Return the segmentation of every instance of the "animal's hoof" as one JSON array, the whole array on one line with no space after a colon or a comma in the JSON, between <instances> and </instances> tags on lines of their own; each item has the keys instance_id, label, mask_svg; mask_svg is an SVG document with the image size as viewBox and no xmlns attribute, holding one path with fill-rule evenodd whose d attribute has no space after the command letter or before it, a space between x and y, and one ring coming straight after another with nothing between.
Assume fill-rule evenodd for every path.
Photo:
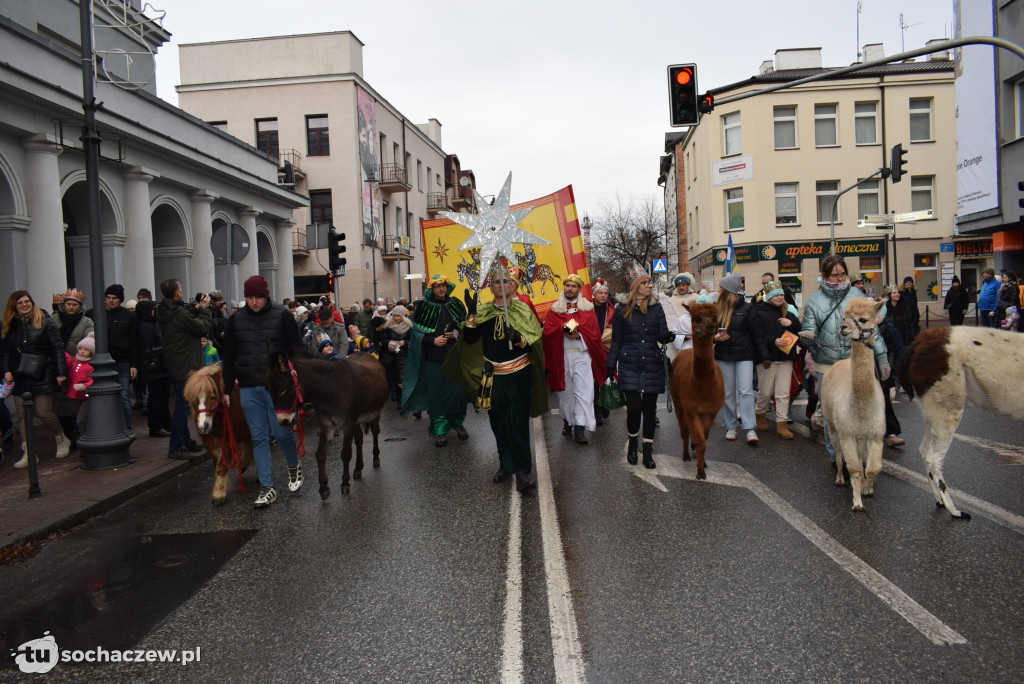
<instances>
[{"instance_id":1,"label":"animal's hoof","mask_svg":"<svg viewBox=\"0 0 1024 684\"><path fill-rule=\"evenodd\" d=\"M373 467L375 468L380 467L380 458L378 457L374 457L373 460Z\"/></svg>"},{"instance_id":2,"label":"animal's hoof","mask_svg":"<svg viewBox=\"0 0 1024 684\"><path fill-rule=\"evenodd\" d=\"M344 495L348 495L350 492L350 485L344 483L341 487L341 493Z\"/></svg>"},{"instance_id":3,"label":"animal's hoof","mask_svg":"<svg viewBox=\"0 0 1024 684\"><path fill-rule=\"evenodd\" d=\"M696 476L698 480L707 480L706 473L702 472L698 472L697 476Z\"/></svg>"},{"instance_id":4,"label":"animal's hoof","mask_svg":"<svg viewBox=\"0 0 1024 684\"><path fill-rule=\"evenodd\" d=\"M856 505L856 503L853 507L853 510L857 512L865 512L866 510L864 506L862 505Z\"/></svg>"},{"instance_id":5,"label":"animal's hoof","mask_svg":"<svg viewBox=\"0 0 1024 684\"><path fill-rule=\"evenodd\" d=\"M354 470L353 473L352 477L357 480L361 479L361 470Z\"/></svg>"},{"instance_id":6,"label":"animal's hoof","mask_svg":"<svg viewBox=\"0 0 1024 684\"><path fill-rule=\"evenodd\" d=\"M221 506L226 503L226 496L225 498L221 498L219 499L215 498L211 500L211 504L218 507Z\"/></svg>"},{"instance_id":7,"label":"animal's hoof","mask_svg":"<svg viewBox=\"0 0 1024 684\"><path fill-rule=\"evenodd\" d=\"M319 492L323 501L330 497L331 491L329 487L325 487L319 490Z\"/></svg>"},{"instance_id":8,"label":"animal's hoof","mask_svg":"<svg viewBox=\"0 0 1024 684\"><path fill-rule=\"evenodd\" d=\"M872 498L873 496L873 492L863 492L862 495L863 497L868 498Z\"/></svg>"},{"instance_id":9,"label":"animal's hoof","mask_svg":"<svg viewBox=\"0 0 1024 684\"><path fill-rule=\"evenodd\" d=\"M954 516L954 519L966 520L970 520L971 519L971 515L969 513L961 511L959 516Z\"/></svg>"},{"instance_id":10,"label":"animal's hoof","mask_svg":"<svg viewBox=\"0 0 1024 684\"><path fill-rule=\"evenodd\" d=\"M935 501L937 509L938 508L944 508L944 504L940 501Z\"/></svg>"},{"instance_id":11,"label":"animal's hoof","mask_svg":"<svg viewBox=\"0 0 1024 684\"><path fill-rule=\"evenodd\" d=\"M690 461L691 459L691 457L689 453L687 452L685 452L682 458L683 461Z\"/></svg>"}]
</instances>

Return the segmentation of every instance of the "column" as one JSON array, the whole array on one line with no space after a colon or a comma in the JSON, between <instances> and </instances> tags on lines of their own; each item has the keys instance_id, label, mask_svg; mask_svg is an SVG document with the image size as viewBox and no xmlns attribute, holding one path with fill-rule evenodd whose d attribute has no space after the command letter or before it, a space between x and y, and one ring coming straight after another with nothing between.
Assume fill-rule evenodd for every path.
<instances>
[{"instance_id":1,"label":"column","mask_svg":"<svg viewBox=\"0 0 1024 684\"><path fill-rule=\"evenodd\" d=\"M48 134L40 134L27 139L23 144L26 154L26 180L25 184L27 209L31 222L26 236L24 253L13 255L13 260L26 265L27 282L22 283L40 306L49 309L49 300L54 292L63 292L67 287L63 220L60 190L60 179L57 157L61 152L54 137Z\"/></svg>"},{"instance_id":2,"label":"column","mask_svg":"<svg viewBox=\"0 0 1024 684\"><path fill-rule=\"evenodd\" d=\"M278 256L277 281L277 291L272 293L275 300L281 302L285 297L294 298L294 270L292 246L292 228L295 222L291 220L281 220L275 222L276 251Z\"/></svg>"},{"instance_id":3,"label":"column","mask_svg":"<svg viewBox=\"0 0 1024 684\"><path fill-rule=\"evenodd\" d=\"M155 293L159 283L154 282L154 266L152 216L150 209L149 183L160 176L158 172L136 165L123 174L125 191L124 200L127 239L123 247L122 260L124 270L123 283L128 298L132 299L139 288L144 287Z\"/></svg>"},{"instance_id":4,"label":"column","mask_svg":"<svg viewBox=\"0 0 1024 684\"><path fill-rule=\"evenodd\" d=\"M216 289L214 257L211 248L212 227L211 208L212 202L220 196L204 189L190 193L192 204L192 232L194 251L192 258L191 271L193 279L191 291L200 292L209 292Z\"/></svg>"},{"instance_id":5,"label":"column","mask_svg":"<svg viewBox=\"0 0 1024 684\"><path fill-rule=\"evenodd\" d=\"M245 280L254 275L259 275L259 267L258 250L256 238L256 217L260 214L259 210L253 207L247 207L238 211L239 224L245 229L248 241L248 253L239 264L238 271L239 287L238 292L242 293L242 286ZM238 298L241 299L241 293Z\"/></svg>"}]
</instances>

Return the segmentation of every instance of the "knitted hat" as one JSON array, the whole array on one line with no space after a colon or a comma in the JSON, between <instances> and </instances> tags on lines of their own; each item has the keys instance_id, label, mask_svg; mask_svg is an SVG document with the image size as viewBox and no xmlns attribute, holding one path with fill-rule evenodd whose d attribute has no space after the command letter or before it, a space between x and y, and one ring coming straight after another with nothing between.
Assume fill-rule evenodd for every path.
<instances>
[{"instance_id":1,"label":"knitted hat","mask_svg":"<svg viewBox=\"0 0 1024 684\"><path fill-rule=\"evenodd\" d=\"M302 315L306 314L309 310L304 306L298 306L295 311L296 315Z\"/></svg>"},{"instance_id":2,"label":"knitted hat","mask_svg":"<svg viewBox=\"0 0 1024 684\"><path fill-rule=\"evenodd\" d=\"M631 290L635 289L639 284L641 278L648 275L641 265L635 263L627 272L626 279L629 284Z\"/></svg>"},{"instance_id":3,"label":"knitted hat","mask_svg":"<svg viewBox=\"0 0 1024 684\"><path fill-rule=\"evenodd\" d=\"M914 283L915 281L913 277L912 276L908 276L903 279L904 284L908 282Z\"/></svg>"},{"instance_id":4,"label":"knitted hat","mask_svg":"<svg viewBox=\"0 0 1024 684\"><path fill-rule=\"evenodd\" d=\"M128 310L133 311L136 309L138 302L134 299L126 301L125 306Z\"/></svg>"},{"instance_id":5,"label":"knitted hat","mask_svg":"<svg viewBox=\"0 0 1024 684\"><path fill-rule=\"evenodd\" d=\"M77 349L81 350L84 349L88 350L91 354L95 355L95 340L94 333L90 332L77 344Z\"/></svg>"},{"instance_id":6,"label":"knitted hat","mask_svg":"<svg viewBox=\"0 0 1024 684\"><path fill-rule=\"evenodd\" d=\"M989 275L994 277L996 274L994 268L988 267L983 270L983 274L989 274Z\"/></svg>"},{"instance_id":7,"label":"knitted hat","mask_svg":"<svg viewBox=\"0 0 1024 684\"><path fill-rule=\"evenodd\" d=\"M952 279L951 283L958 284L962 283L961 282L958 276L954 275L952 278Z\"/></svg>"},{"instance_id":8,"label":"knitted hat","mask_svg":"<svg viewBox=\"0 0 1024 684\"><path fill-rule=\"evenodd\" d=\"M270 297L269 287L267 281L261 275L254 275L247 279L244 284L244 297L259 297L269 299Z\"/></svg>"},{"instance_id":9,"label":"knitted hat","mask_svg":"<svg viewBox=\"0 0 1024 684\"><path fill-rule=\"evenodd\" d=\"M408 310L403 305L397 305L390 311L389 316L399 315L403 317L408 317Z\"/></svg>"},{"instance_id":10,"label":"knitted hat","mask_svg":"<svg viewBox=\"0 0 1024 684\"><path fill-rule=\"evenodd\" d=\"M323 339L318 345L318 351L322 353L325 346L329 345L333 346L333 342L329 337Z\"/></svg>"},{"instance_id":11,"label":"knitted hat","mask_svg":"<svg viewBox=\"0 0 1024 684\"><path fill-rule=\"evenodd\" d=\"M742 287L742 278L738 272L734 272L727 275L721 279L719 286L726 291L737 295L741 293Z\"/></svg>"},{"instance_id":12,"label":"knitted hat","mask_svg":"<svg viewBox=\"0 0 1024 684\"><path fill-rule=\"evenodd\" d=\"M382 304L376 308L376 314L382 316L386 316L387 314L387 306Z\"/></svg>"},{"instance_id":13,"label":"knitted hat","mask_svg":"<svg viewBox=\"0 0 1024 684\"><path fill-rule=\"evenodd\" d=\"M106 288L105 292L105 296L112 295L118 298L120 302L124 302L125 296L124 287L120 284L113 284Z\"/></svg>"},{"instance_id":14,"label":"knitted hat","mask_svg":"<svg viewBox=\"0 0 1024 684\"><path fill-rule=\"evenodd\" d=\"M609 289L606 281L602 278L598 278L592 285L592 292L596 292L600 290L608 291Z\"/></svg>"},{"instance_id":15,"label":"knitted hat","mask_svg":"<svg viewBox=\"0 0 1024 684\"><path fill-rule=\"evenodd\" d=\"M687 273L679 273L673 280L674 287L678 287L682 284L684 284L692 286L693 282L692 274Z\"/></svg>"},{"instance_id":16,"label":"knitted hat","mask_svg":"<svg viewBox=\"0 0 1024 684\"><path fill-rule=\"evenodd\" d=\"M136 295L138 299L144 298L152 300L152 294L150 290L146 288L140 288Z\"/></svg>"}]
</instances>

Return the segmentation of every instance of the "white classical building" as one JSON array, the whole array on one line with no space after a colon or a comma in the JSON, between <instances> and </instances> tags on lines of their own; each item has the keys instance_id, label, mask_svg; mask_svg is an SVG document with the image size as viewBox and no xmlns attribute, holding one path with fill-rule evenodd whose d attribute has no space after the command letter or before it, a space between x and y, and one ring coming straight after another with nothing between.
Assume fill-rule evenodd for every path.
<instances>
[{"instance_id":1,"label":"white classical building","mask_svg":"<svg viewBox=\"0 0 1024 684\"><path fill-rule=\"evenodd\" d=\"M86 185L81 137L83 77L80 60L79 5L65 0L0 0L0 260L0 297L16 289L27 289L43 307L52 293L77 285L90 300L90 250L103 249L104 283L122 283L130 299L141 286L154 291L165 278L180 278L187 293L220 289L228 299L240 299L242 280L258 272L268 279L274 299L293 295L292 210L308 205L308 199L278 183L278 161L156 97L152 80L155 52L170 37L157 18L143 15L139 0L95 0L96 100L102 103L96 118L102 138L100 176L102 245L90 245L86 213ZM245 253L240 262L215 271L215 259L229 256L211 246L211 237L229 232L232 224Z\"/></svg>"}]
</instances>

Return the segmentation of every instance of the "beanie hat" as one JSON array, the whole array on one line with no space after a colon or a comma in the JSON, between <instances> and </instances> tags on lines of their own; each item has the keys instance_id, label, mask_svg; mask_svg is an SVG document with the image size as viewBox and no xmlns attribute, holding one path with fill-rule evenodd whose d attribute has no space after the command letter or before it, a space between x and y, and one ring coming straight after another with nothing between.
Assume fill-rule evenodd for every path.
<instances>
[{"instance_id":1,"label":"beanie hat","mask_svg":"<svg viewBox=\"0 0 1024 684\"><path fill-rule=\"evenodd\" d=\"M136 296L140 299L144 297L148 299L152 299L152 294L150 290L146 288L140 288Z\"/></svg>"},{"instance_id":2,"label":"beanie hat","mask_svg":"<svg viewBox=\"0 0 1024 684\"><path fill-rule=\"evenodd\" d=\"M909 282L914 283L915 281L913 277L912 276L908 276L904 278L903 283Z\"/></svg>"},{"instance_id":3,"label":"beanie hat","mask_svg":"<svg viewBox=\"0 0 1024 684\"><path fill-rule=\"evenodd\" d=\"M626 280L629 284L630 289L632 290L638 287L641 277L648 275L641 265L635 263L627 272Z\"/></svg>"},{"instance_id":4,"label":"beanie hat","mask_svg":"<svg viewBox=\"0 0 1024 684\"><path fill-rule=\"evenodd\" d=\"M331 309L327 306L322 306L318 312L317 317L318 321L332 321L333 317Z\"/></svg>"},{"instance_id":5,"label":"beanie hat","mask_svg":"<svg viewBox=\"0 0 1024 684\"><path fill-rule=\"evenodd\" d=\"M390 312L389 316L399 315L403 317L408 317L408 310L403 306L399 304L394 307Z\"/></svg>"},{"instance_id":6,"label":"beanie hat","mask_svg":"<svg viewBox=\"0 0 1024 684\"><path fill-rule=\"evenodd\" d=\"M676 276L673 280L673 284L677 287L682 284L691 285L693 284L692 277L689 273L681 273Z\"/></svg>"},{"instance_id":7,"label":"beanie hat","mask_svg":"<svg viewBox=\"0 0 1024 684\"><path fill-rule=\"evenodd\" d=\"M296 315L303 315L307 313L308 309L304 306L298 306L295 311Z\"/></svg>"},{"instance_id":8,"label":"beanie hat","mask_svg":"<svg viewBox=\"0 0 1024 684\"><path fill-rule=\"evenodd\" d=\"M721 279L719 286L726 291L735 294L740 294L742 287L742 279L738 271L727 275Z\"/></svg>"},{"instance_id":9,"label":"beanie hat","mask_svg":"<svg viewBox=\"0 0 1024 684\"><path fill-rule=\"evenodd\" d=\"M106 288L105 292L105 296L112 295L118 298L120 302L124 302L125 296L124 287L120 284L113 284Z\"/></svg>"},{"instance_id":10,"label":"beanie hat","mask_svg":"<svg viewBox=\"0 0 1024 684\"><path fill-rule=\"evenodd\" d=\"M994 268L988 267L983 270L983 274L988 274L994 277L996 274Z\"/></svg>"},{"instance_id":11,"label":"beanie hat","mask_svg":"<svg viewBox=\"0 0 1024 684\"><path fill-rule=\"evenodd\" d=\"M95 339L94 334L95 333L91 332L80 341L77 346L78 350L84 349L88 350L91 354L95 355Z\"/></svg>"},{"instance_id":12,"label":"beanie hat","mask_svg":"<svg viewBox=\"0 0 1024 684\"><path fill-rule=\"evenodd\" d=\"M961 282L958 276L954 275L951 282L953 283L960 284Z\"/></svg>"},{"instance_id":13,"label":"beanie hat","mask_svg":"<svg viewBox=\"0 0 1024 684\"><path fill-rule=\"evenodd\" d=\"M244 297L260 297L270 299L269 287L266 280L261 275L254 275L247 279L244 284Z\"/></svg>"},{"instance_id":14,"label":"beanie hat","mask_svg":"<svg viewBox=\"0 0 1024 684\"><path fill-rule=\"evenodd\" d=\"M125 304L125 308L131 311L134 311L138 303L136 299L130 299Z\"/></svg>"},{"instance_id":15,"label":"beanie hat","mask_svg":"<svg viewBox=\"0 0 1024 684\"><path fill-rule=\"evenodd\" d=\"M322 353L325 346L329 345L333 346L333 341L328 337L322 340L318 345L318 351Z\"/></svg>"}]
</instances>

